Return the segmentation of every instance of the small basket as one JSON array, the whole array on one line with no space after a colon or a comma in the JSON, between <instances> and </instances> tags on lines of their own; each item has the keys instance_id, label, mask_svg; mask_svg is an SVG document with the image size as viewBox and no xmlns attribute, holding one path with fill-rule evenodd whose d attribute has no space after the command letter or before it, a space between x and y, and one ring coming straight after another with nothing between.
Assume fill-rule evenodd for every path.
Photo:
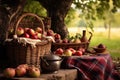
<instances>
[{"instance_id":1,"label":"small basket","mask_svg":"<svg viewBox=\"0 0 120 80\"><path fill-rule=\"evenodd\" d=\"M57 50L58 48L62 48L64 50L70 48L74 48L72 49L78 50L80 48L86 49L84 50L87 52L90 42L91 39L93 35L90 31L89 34L90 32L90 36L87 42L75 43L52 43L51 48L51 49L53 52Z\"/></svg>"},{"instance_id":2,"label":"small basket","mask_svg":"<svg viewBox=\"0 0 120 80\"><path fill-rule=\"evenodd\" d=\"M43 55L48 54L51 49L51 41L47 39L42 38L44 39L40 42L36 43L35 47L34 47L30 44L27 43L26 45L22 43L20 43L15 39L14 39L11 41L6 41L5 44L6 48L6 52L8 60L9 65L15 67L21 64L24 64L33 65L37 67L40 67L40 56L45 56ZM37 27L41 27L43 31L42 30L42 34L43 34L45 30L44 29L44 24L41 18L35 14L31 13L25 13L23 14L22 14L18 20L14 29L14 32L13 32L16 36L16 31L18 26L22 27L26 27L33 28L33 29ZM38 23L39 21L39 25ZM31 21L33 22L30 22Z\"/></svg>"}]
</instances>

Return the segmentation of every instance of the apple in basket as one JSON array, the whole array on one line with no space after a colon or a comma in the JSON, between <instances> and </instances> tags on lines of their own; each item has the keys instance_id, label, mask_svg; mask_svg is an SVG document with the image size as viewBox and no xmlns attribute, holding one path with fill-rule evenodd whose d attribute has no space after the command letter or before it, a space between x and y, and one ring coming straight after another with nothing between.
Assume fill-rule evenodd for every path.
<instances>
[{"instance_id":1,"label":"apple in basket","mask_svg":"<svg viewBox=\"0 0 120 80\"><path fill-rule=\"evenodd\" d=\"M24 29L22 27L18 27L16 31L16 33L18 36L22 36L20 35L24 34Z\"/></svg>"},{"instance_id":2,"label":"apple in basket","mask_svg":"<svg viewBox=\"0 0 120 80\"><path fill-rule=\"evenodd\" d=\"M54 34L53 30L49 29L48 31L47 29L47 36L54 36Z\"/></svg>"},{"instance_id":3,"label":"apple in basket","mask_svg":"<svg viewBox=\"0 0 120 80\"><path fill-rule=\"evenodd\" d=\"M68 39L66 38L62 40L62 43L68 43Z\"/></svg>"},{"instance_id":4,"label":"apple in basket","mask_svg":"<svg viewBox=\"0 0 120 80\"><path fill-rule=\"evenodd\" d=\"M66 49L65 51L64 49L64 55L67 56L72 56L72 51L70 49Z\"/></svg>"},{"instance_id":5,"label":"apple in basket","mask_svg":"<svg viewBox=\"0 0 120 80\"><path fill-rule=\"evenodd\" d=\"M34 77L35 78L40 77L40 73L41 75L40 70L40 69L34 66L30 66L28 69L28 76L30 77Z\"/></svg>"},{"instance_id":6,"label":"apple in basket","mask_svg":"<svg viewBox=\"0 0 120 80\"><path fill-rule=\"evenodd\" d=\"M61 39L61 38L60 34L56 33L55 32L54 38L57 39Z\"/></svg>"},{"instance_id":7,"label":"apple in basket","mask_svg":"<svg viewBox=\"0 0 120 80\"><path fill-rule=\"evenodd\" d=\"M15 75L15 69L13 68L6 68L3 72L3 76L7 78L13 78Z\"/></svg>"},{"instance_id":8,"label":"apple in basket","mask_svg":"<svg viewBox=\"0 0 120 80\"><path fill-rule=\"evenodd\" d=\"M30 38L30 35L28 33L24 33L23 36L23 37L28 38Z\"/></svg>"},{"instance_id":9,"label":"apple in basket","mask_svg":"<svg viewBox=\"0 0 120 80\"><path fill-rule=\"evenodd\" d=\"M16 76L19 77L24 76L25 75L27 71L25 66L18 66L18 68L17 66L15 70L16 72Z\"/></svg>"},{"instance_id":10,"label":"apple in basket","mask_svg":"<svg viewBox=\"0 0 120 80\"><path fill-rule=\"evenodd\" d=\"M42 38L42 34L37 32L36 34L39 40L40 39Z\"/></svg>"},{"instance_id":11,"label":"apple in basket","mask_svg":"<svg viewBox=\"0 0 120 80\"><path fill-rule=\"evenodd\" d=\"M36 34L36 33L34 29L29 28L27 31L27 33L31 36L37 35Z\"/></svg>"},{"instance_id":12,"label":"apple in basket","mask_svg":"<svg viewBox=\"0 0 120 80\"><path fill-rule=\"evenodd\" d=\"M35 31L39 33L42 33L42 28L41 27L37 27L36 29L35 27Z\"/></svg>"},{"instance_id":13,"label":"apple in basket","mask_svg":"<svg viewBox=\"0 0 120 80\"><path fill-rule=\"evenodd\" d=\"M55 52L55 54L60 55L62 55L64 51L62 48L58 48Z\"/></svg>"}]
</instances>

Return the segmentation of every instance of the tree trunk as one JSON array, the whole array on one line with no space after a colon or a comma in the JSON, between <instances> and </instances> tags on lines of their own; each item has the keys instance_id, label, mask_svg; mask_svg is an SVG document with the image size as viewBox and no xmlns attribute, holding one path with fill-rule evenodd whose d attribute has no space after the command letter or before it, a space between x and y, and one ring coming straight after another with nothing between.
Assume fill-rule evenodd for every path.
<instances>
[{"instance_id":1,"label":"tree trunk","mask_svg":"<svg viewBox=\"0 0 120 80\"><path fill-rule=\"evenodd\" d=\"M67 13L71 7L71 5L73 1L74 0L61 0L63 1L59 0L55 1L57 0L38 0L44 8L46 8L48 16L49 17L51 17L51 29L55 32L60 34L62 38L62 39L66 37L68 34L68 30L64 22L65 16L66 18Z\"/></svg>"}]
</instances>

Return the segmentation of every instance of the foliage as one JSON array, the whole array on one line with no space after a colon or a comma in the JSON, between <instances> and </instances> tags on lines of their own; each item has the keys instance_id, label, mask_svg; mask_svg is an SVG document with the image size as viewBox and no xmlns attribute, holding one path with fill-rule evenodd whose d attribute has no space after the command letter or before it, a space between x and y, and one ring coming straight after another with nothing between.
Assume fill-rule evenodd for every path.
<instances>
[{"instance_id":1,"label":"foliage","mask_svg":"<svg viewBox=\"0 0 120 80\"><path fill-rule=\"evenodd\" d=\"M24 12L31 12L39 15L40 16L46 16L47 15L46 12L45 8L43 8L39 2L34 0L27 0L27 3L24 9Z\"/></svg>"}]
</instances>

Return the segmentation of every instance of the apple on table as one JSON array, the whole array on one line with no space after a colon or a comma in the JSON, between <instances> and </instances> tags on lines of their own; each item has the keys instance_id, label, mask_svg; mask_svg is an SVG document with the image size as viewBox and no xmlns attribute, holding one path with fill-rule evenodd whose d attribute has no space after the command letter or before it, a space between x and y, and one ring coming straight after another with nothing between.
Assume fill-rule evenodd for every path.
<instances>
[{"instance_id":1,"label":"apple on table","mask_svg":"<svg viewBox=\"0 0 120 80\"><path fill-rule=\"evenodd\" d=\"M40 69L34 66L30 66L28 69L28 76L31 77L36 78L40 77L41 73L40 74Z\"/></svg>"},{"instance_id":2,"label":"apple on table","mask_svg":"<svg viewBox=\"0 0 120 80\"><path fill-rule=\"evenodd\" d=\"M64 49L64 55L67 56L72 56L72 51L70 49L66 49L65 51Z\"/></svg>"},{"instance_id":3,"label":"apple on table","mask_svg":"<svg viewBox=\"0 0 120 80\"><path fill-rule=\"evenodd\" d=\"M15 69L13 68L6 68L3 72L3 76L7 78L13 78L15 75Z\"/></svg>"}]
</instances>

